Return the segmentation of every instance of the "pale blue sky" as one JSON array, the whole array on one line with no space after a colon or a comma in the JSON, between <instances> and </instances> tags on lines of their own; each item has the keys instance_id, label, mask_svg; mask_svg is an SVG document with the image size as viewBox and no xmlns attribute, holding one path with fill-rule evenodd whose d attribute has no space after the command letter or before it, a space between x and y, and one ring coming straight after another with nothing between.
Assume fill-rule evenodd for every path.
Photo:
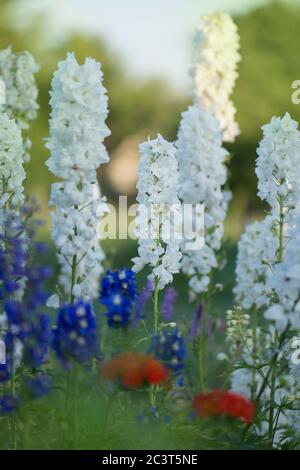
<instances>
[{"instance_id":1,"label":"pale blue sky","mask_svg":"<svg viewBox=\"0 0 300 470\"><path fill-rule=\"evenodd\" d=\"M56 32L64 31L68 28L90 31L104 37L112 49L120 53L124 64L132 74L137 74L142 77L153 76L161 76L170 80L174 87L187 87L187 69L189 64L191 37L198 20L200 14L213 10L221 9L229 13L237 13L267 2L269 0L42 0L23 0L24 5L47 12L52 27Z\"/></svg>"}]
</instances>

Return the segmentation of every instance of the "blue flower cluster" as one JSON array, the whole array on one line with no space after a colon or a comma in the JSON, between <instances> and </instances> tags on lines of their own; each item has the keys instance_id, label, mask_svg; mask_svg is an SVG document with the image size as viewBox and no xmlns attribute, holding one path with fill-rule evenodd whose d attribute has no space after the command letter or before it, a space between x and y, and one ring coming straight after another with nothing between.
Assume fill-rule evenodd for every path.
<instances>
[{"instance_id":1,"label":"blue flower cluster","mask_svg":"<svg viewBox=\"0 0 300 470\"><path fill-rule=\"evenodd\" d=\"M10 414L15 412L16 411L17 411L19 404L19 400L15 397L11 395L2 395L4 396L0 397L0 412L3 414Z\"/></svg>"},{"instance_id":2,"label":"blue flower cluster","mask_svg":"<svg viewBox=\"0 0 300 470\"><path fill-rule=\"evenodd\" d=\"M21 281L25 273L25 265L27 257L27 242L26 237L23 236L24 231L24 227L14 211L6 212L2 210L0 215L2 223L0 229L0 301L2 301L16 292L21 286Z\"/></svg>"},{"instance_id":3,"label":"blue flower cluster","mask_svg":"<svg viewBox=\"0 0 300 470\"><path fill-rule=\"evenodd\" d=\"M26 268L25 277L26 288L23 293L22 301L7 299L4 306L7 324L4 339L8 353L12 355L17 343L21 342L23 346L23 359L25 364L31 367L39 367L46 359L51 337L51 330L50 317L41 311L49 295L46 291L44 285L45 281L51 276L52 272L50 269L44 266L35 266Z\"/></svg>"},{"instance_id":4,"label":"blue flower cluster","mask_svg":"<svg viewBox=\"0 0 300 470\"><path fill-rule=\"evenodd\" d=\"M52 380L50 376L49 375L44 373L40 373L33 377L28 379L26 384L29 392L32 397L37 398L44 396L48 394L52 384Z\"/></svg>"},{"instance_id":5,"label":"blue flower cluster","mask_svg":"<svg viewBox=\"0 0 300 470\"><path fill-rule=\"evenodd\" d=\"M11 366L8 356L6 359L6 363L4 364L0 364L0 383L3 382L10 380L11 376Z\"/></svg>"},{"instance_id":6,"label":"blue flower cluster","mask_svg":"<svg viewBox=\"0 0 300 470\"><path fill-rule=\"evenodd\" d=\"M163 362L166 367L175 372L181 371L184 366L184 360L186 351L185 346L184 340L176 328L172 333L163 332L157 335L153 335L152 342L150 349L153 355L158 359Z\"/></svg>"},{"instance_id":7,"label":"blue flower cluster","mask_svg":"<svg viewBox=\"0 0 300 470\"><path fill-rule=\"evenodd\" d=\"M15 369L15 362L20 360L21 352L23 362L30 367L39 367L46 359L51 336L50 318L42 312L45 302L49 295L45 288L45 283L52 274L52 270L46 266L35 263L35 258L45 252L45 245L41 251L40 245L31 240L32 229L29 236L26 227L15 212L11 211L1 212L1 216L5 222L0 231L0 300L3 300L3 308L4 314L1 321L2 331L2 339L5 343L6 353L6 365L0 365L0 381L4 382L10 379Z\"/></svg>"},{"instance_id":8,"label":"blue flower cluster","mask_svg":"<svg viewBox=\"0 0 300 470\"><path fill-rule=\"evenodd\" d=\"M96 318L91 305L80 300L73 304L67 304L61 307L58 313L57 322L56 326L53 330L52 346L61 362L63 367L68 368L72 367L72 361L82 363L86 363L98 354L98 349Z\"/></svg>"},{"instance_id":9,"label":"blue flower cluster","mask_svg":"<svg viewBox=\"0 0 300 470\"><path fill-rule=\"evenodd\" d=\"M137 286L135 273L130 268L117 271L108 271L102 282L100 296L100 302L108 308L106 314L107 316L109 327L116 326L126 327L133 319L133 310L138 293L137 292Z\"/></svg>"}]
</instances>

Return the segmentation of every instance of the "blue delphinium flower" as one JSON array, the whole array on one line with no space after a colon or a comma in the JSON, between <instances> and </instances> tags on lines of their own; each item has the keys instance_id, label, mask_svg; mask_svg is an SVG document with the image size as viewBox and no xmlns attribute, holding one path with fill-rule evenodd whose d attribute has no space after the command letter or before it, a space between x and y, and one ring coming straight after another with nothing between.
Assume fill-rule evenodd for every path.
<instances>
[{"instance_id":1,"label":"blue delphinium flower","mask_svg":"<svg viewBox=\"0 0 300 470\"><path fill-rule=\"evenodd\" d=\"M106 306L107 310L106 314L109 326L117 326L126 327L133 320L133 310L137 295L137 287L135 274L130 268L117 271L108 271L102 282L100 294L100 302Z\"/></svg>"},{"instance_id":2,"label":"blue delphinium flower","mask_svg":"<svg viewBox=\"0 0 300 470\"><path fill-rule=\"evenodd\" d=\"M19 402L17 398L11 395L2 395L4 396L0 397L0 412L3 414L10 414L15 412L18 408Z\"/></svg>"},{"instance_id":3,"label":"blue delphinium flower","mask_svg":"<svg viewBox=\"0 0 300 470\"><path fill-rule=\"evenodd\" d=\"M47 357L50 343L51 341L51 322L49 316L44 314L40 314L36 316L35 320L32 325L32 329L31 334L25 344L24 351L24 362L28 365L34 367L38 367L44 363Z\"/></svg>"},{"instance_id":4,"label":"blue delphinium flower","mask_svg":"<svg viewBox=\"0 0 300 470\"><path fill-rule=\"evenodd\" d=\"M18 291L21 287L22 280L25 274L25 265L27 257L27 240L24 234L24 226L14 211L7 211L1 210L0 213L1 224L0 231L0 300L4 300Z\"/></svg>"},{"instance_id":5,"label":"blue delphinium flower","mask_svg":"<svg viewBox=\"0 0 300 470\"><path fill-rule=\"evenodd\" d=\"M156 358L163 362L166 367L175 372L181 371L184 367L184 359L186 351L183 337L182 337L177 328L171 333L163 332L157 335L153 335L152 342L150 349Z\"/></svg>"},{"instance_id":6,"label":"blue delphinium flower","mask_svg":"<svg viewBox=\"0 0 300 470\"><path fill-rule=\"evenodd\" d=\"M9 367L8 359L6 359L6 364L0 364L0 383L3 382L5 382L9 380L11 376L10 365Z\"/></svg>"},{"instance_id":7,"label":"blue delphinium flower","mask_svg":"<svg viewBox=\"0 0 300 470\"><path fill-rule=\"evenodd\" d=\"M52 346L57 355L60 360L63 367L68 368L72 367L72 361L83 363L87 362L97 355L98 351L97 334L96 318L91 305L79 299L75 304L67 304L62 306L58 313L57 322L56 326L53 330Z\"/></svg>"},{"instance_id":8,"label":"blue delphinium flower","mask_svg":"<svg viewBox=\"0 0 300 470\"><path fill-rule=\"evenodd\" d=\"M7 325L4 337L8 354L13 355L17 343L22 344L23 352L23 359L26 365L33 367L39 367L46 360L51 337L51 331L50 318L47 314L40 313L49 294L45 290L44 284L50 276L52 272L48 267L36 265L28 267L25 272L26 278L26 287L22 295L21 300L7 300L4 305Z\"/></svg>"},{"instance_id":9,"label":"blue delphinium flower","mask_svg":"<svg viewBox=\"0 0 300 470\"><path fill-rule=\"evenodd\" d=\"M1 211L1 219L6 222L0 229L0 298L3 302L3 313L1 320L2 339L5 343L7 364L0 369L0 381L9 380L21 358L30 367L39 367L46 359L51 333L49 317L43 313L45 302L49 295L46 291L45 284L53 272L50 268L36 262L36 253L39 257L45 252L45 244L41 253L40 244L31 239L34 234L33 226L29 227L22 222L18 214L13 211Z\"/></svg>"},{"instance_id":10,"label":"blue delphinium flower","mask_svg":"<svg viewBox=\"0 0 300 470\"><path fill-rule=\"evenodd\" d=\"M49 392L52 384L52 380L50 376L45 373L41 373L27 380L26 384L29 392L34 398L38 398L47 395Z\"/></svg>"}]
</instances>

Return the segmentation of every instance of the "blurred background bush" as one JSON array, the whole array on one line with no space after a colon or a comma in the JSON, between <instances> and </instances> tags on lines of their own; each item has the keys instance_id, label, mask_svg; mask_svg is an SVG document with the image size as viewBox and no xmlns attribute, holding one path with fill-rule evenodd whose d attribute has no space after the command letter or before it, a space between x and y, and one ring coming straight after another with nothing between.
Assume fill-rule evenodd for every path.
<instances>
[{"instance_id":1,"label":"blurred background bush","mask_svg":"<svg viewBox=\"0 0 300 470\"><path fill-rule=\"evenodd\" d=\"M101 29L98 34L69 30L53 39L46 12L39 8L38 13L26 8L32 0L0 0L0 49L11 45L14 51L29 50L40 64L41 68L37 76L39 91L39 116L32 126L31 135L33 143L32 156L26 190L37 194L44 216L48 215L48 200L51 178L44 163L48 155L43 143L48 134L49 94L51 78L59 60L65 57L67 51L75 51L79 61L83 61L86 56L94 57L102 63L105 85L108 90L110 111L108 123L112 133L106 142L112 160L101 172L101 185L110 202L116 201L119 194L127 194L134 202L138 145L149 135L153 137L158 131L169 140L175 139L181 113L190 102L189 87L175 87L164 78L139 78L131 74L123 60L114 49L114 44L101 39ZM230 185L234 195L226 225L226 233L234 242L247 221L262 214L264 208L256 195L256 177L254 171L257 145L261 135L261 126L275 114L280 116L288 110L296 120L300 120L300 106L291 104L292 82L300 78L299 39L300 35L300 2L272 1L255 8L252 0L246 2L248 7L242 15L234 18L240 31L242 60L240 64L240 75L234 95L234 101L238 110L237 117L242 132L235 144L229 147L232 157L230 172ZM22 7L23 20L16 13ZM165 19L167 29L169 19Z\"/></svg>"}]
</instances>

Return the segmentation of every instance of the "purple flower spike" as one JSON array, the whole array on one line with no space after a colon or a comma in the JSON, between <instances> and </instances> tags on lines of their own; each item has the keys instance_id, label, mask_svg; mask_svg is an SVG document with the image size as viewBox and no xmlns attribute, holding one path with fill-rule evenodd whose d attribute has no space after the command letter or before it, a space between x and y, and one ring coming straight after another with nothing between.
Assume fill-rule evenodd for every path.
<instances>
[{"instance_id":1,"label":"purple flower spike","mask_svg":"<svg viewBox=\"0 0 300 470\"><path fill-rule=\"evenodd\" d=\"M212 334L212 325L213 327L212 317L210 314L207 318L206 329L206 334L209 338Z\"/></svg>"},{"instance_id":2,"label":"purple flower spike","mask_svg":"<svg viewBox=\"0 0 300 470\"><path fill-rule=\"evenodd\" d=\"M171 287L167 289L164 297L162 309L164 320L169 321L172 319L174 311L174 304L177 297L177 293L174 288Z\"/></svg>"},{"instance_id":3,"label":"purple flower spike","mask_svg":"<svg viewBox=\"0 0 300 470\"><path fill-rule=\"evenodd\" d=\"M203 305L204 304L200 303L191 321L190 327L190 331L189 340L192 341L198 336L199 336L201 330L201 326L203 314Z\"/></svg>"},{"instance_id":4,"label":"purple flower spike","mask_svg":"<svg viewBox=\"0 0 300 470\"><path fill-rule=\"evenodd\" d=\"M147 302L152 295L154 290L154 284L153 280L149 279L148 279L145 286L142 290L136 302L135 311L135 316L132 325L133 328L135 328L144 315L144 310Z\"/></svg>"}]
</instances>

